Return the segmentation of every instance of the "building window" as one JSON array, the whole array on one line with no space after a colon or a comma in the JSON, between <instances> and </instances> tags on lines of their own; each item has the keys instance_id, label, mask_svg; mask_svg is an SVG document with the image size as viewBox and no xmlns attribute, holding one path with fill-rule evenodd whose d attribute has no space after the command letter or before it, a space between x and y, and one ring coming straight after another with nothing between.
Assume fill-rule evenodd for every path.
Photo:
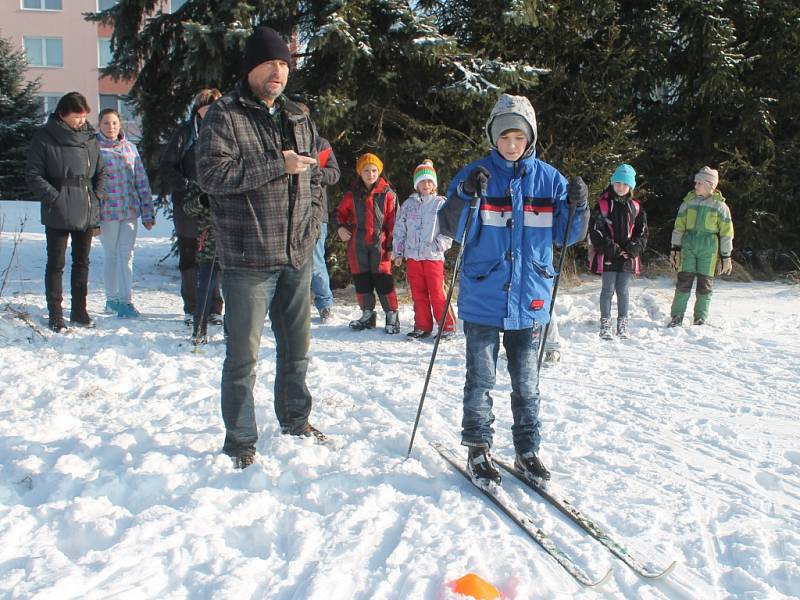
<instances>
[{"instance_id":1,"label":"building window","mask_svg":"<svg viewBox=\"0 0 800 600\"><path fill-rule=\"evenodd\" d=\"M50 114L54 112L59 100L63 96L60 94L45 93L43 94L38 94L37 96L39 100L42 114L45 121Z\"/></svg>"},{"instance_id":2,"label":"building window","mask_svg":"<svg viewBox=\"0 0 800 600\"><path fill-rule=\"evenodd\" d=\"M111 60L112 56L111 45L111 40L107 38L98 38L98 67L103 68L107 66Z\"/></svg>"},{"instance_id":3,"label":"building window","mask_svg":"<svg viewBox=\"0 0 800 600\"><path fill-rule=\"evenodd\" d=\"M51 10L58 11L62 10L62 0L23 0L21 8L29 10Z\"/></svg>"},{"instance_id":4,"label":"building window","mask_svg":"<svg viewBox=\"0 0 800 600\"><path fill-rule=\"evenodd\" d=\"M188 0L170 0L170 12L173 13L180 9Z\"/></svg>"},{"instance_id":5,"label":"building window","mask_svg":"<svg viewBox=\"0 0 800 600\"><path fill-rule=\"evenodd\" d=\"M63 42L61 38L26 37L23 37L23 44L27 60L29 65L37 67L63 67Z\"/></svg>"},{"instance_id":6,"label":"building window","mask_svg":"<svg viewBox=\"0 0 800 600\"><path fill-rule=\"evenodd\" d=\"M133 106L127 102L120 95L106 94L100 94L99 99L99 107L101 111L108 108L115 109L119 112L123 121L129 123L135 120L135 116Z\"/></svg>"},{"instance_id":7,"label":"building window","mask_svg":"<svg viewBox=\"0 0 800 600\"><path fill-rule=\"evenodd\" d=\"M118 0L97 0L97 11L103 11L112 8L118 4Z\"/></svg>"}]
</instances>

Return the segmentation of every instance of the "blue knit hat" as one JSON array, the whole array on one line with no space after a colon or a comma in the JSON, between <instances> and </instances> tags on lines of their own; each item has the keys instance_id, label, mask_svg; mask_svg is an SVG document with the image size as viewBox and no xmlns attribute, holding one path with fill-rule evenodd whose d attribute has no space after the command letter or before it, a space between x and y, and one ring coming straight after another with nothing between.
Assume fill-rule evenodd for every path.
<instances>
[{"instance_id":1,"label":"blue knit hat","mask_svg":"<svg viewBox=\"0 0 800 600\"><path fill-rule=\"evenodd\" d=\"M636 183L636 173L633 167L628 164L622 164L616 168L610 180L611 185L618 182L628 185L631 189L635 189Z\"/></svg>"}]
</instances>

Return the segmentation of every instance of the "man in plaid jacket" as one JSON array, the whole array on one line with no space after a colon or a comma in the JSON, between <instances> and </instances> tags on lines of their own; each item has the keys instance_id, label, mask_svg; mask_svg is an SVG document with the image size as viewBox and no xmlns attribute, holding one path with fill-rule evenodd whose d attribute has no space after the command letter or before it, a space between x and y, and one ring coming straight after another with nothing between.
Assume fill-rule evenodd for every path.
<instances>
[{"instance_id":1,"label":"man in plaid jacket","mask_svg":"<svg viewBox=\"0 0 800 600\"><path fill-rule=\"evenodd\" d=\"M312 401L306 382L310 336L310 306L309 289L312 270L312 254L322 219L321 183L315 148L315 129L309 117L282 93L288 81L291 59L289 48L275 31L262 25L246 40L242 79L235 89L216 102L206 115L196 146L199 185L209 195L225 300L226 357L223 365L221 389L222 414L226 430L223 452L232 457L236 468L245 468L255 461L255 445L258 437L253 392L257 359L264 319L269 314L276 342L276 371L274 387L274 406L282 433L325 440L323 435L308 422Z\"/></svg>"}]
</instances>

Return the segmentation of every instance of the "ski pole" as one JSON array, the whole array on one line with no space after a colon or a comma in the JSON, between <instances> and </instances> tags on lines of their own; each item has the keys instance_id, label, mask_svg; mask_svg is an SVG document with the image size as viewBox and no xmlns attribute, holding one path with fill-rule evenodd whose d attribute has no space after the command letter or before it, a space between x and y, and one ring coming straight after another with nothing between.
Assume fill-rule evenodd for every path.
<instances>
[{"instance_id":1,"label":"ski pole","mask_svg":"<svg viewBox=\"0 0 800 600\"><path fill-rule=\"evenodd\" d=\"M198 323L197 331L195 331L194 338L195 344L199 343L201 338L199 337L202 326L205 322L207 328L208 317L206 311L211 293L211 289L214 278L214 273L216 257L216 245L215 245L211 263L211 267L208 280L203 298L203 302L201 312L201 317Z\"/></svg>"},{"instance_id":2,"label":"ski pole","mask_svg":"<svg viewBox=\"0 0 800 600\"><path fill-rule=\"evenodd\" d=\"M549 317L548 322L545 327L544 334L541 340L540 348L537 365L537 374L540 370L542 361L548 336L556 298L565 257L566 253L569 236L577 205L569 204L569 211L566 230L565 230L563 242L561 246L561 254L559 258L559 262L553 288L549 310Z\"/></svg>"},{"instance_id":3,"label":"ski pole","mask_svg":"<svg viewBox=\"0 0 800 600\"><path fill-rule=\"evenodd\" d=\"M470 205L465 226L461 236L459 252L455 263L452 277L443 312L438 324L439 329L437 333L422 392L408 448L407 457L411 454L415 437L434 364L444 325L451 301L455 285L461 266L467 234L470 230L479 199L484 200L486 191L487 180L484 178L479 180L480 186L480 192L474 195Z\"/></svg>"}]
</instances>

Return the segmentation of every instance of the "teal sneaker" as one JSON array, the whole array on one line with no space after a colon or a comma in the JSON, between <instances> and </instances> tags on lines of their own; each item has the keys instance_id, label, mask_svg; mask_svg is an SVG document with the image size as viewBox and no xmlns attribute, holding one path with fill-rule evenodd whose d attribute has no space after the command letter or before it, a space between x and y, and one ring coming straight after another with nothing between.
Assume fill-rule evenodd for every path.
<instances>
[{"instance_id":1,"label":"teal sneaker","mask_svg":"<svg viewBox=\"0 0 800 600\"><path fill-rule=\"evenodd\" d=\"M118 318L139 318L141 314L134 306L132 303L120 303L118 310Z\"/></svg>"},{"instance_id":2,"label":"teal sneaker","mask_svg":"<svg viewBox=\"0 0 800 600\"><path fill-rule=\"evenodd\" d=\"M109 314L118 313L120 305L118 301L110 299L107 299L105 305L104 312Z\"/></svg>"}]
</instances>

